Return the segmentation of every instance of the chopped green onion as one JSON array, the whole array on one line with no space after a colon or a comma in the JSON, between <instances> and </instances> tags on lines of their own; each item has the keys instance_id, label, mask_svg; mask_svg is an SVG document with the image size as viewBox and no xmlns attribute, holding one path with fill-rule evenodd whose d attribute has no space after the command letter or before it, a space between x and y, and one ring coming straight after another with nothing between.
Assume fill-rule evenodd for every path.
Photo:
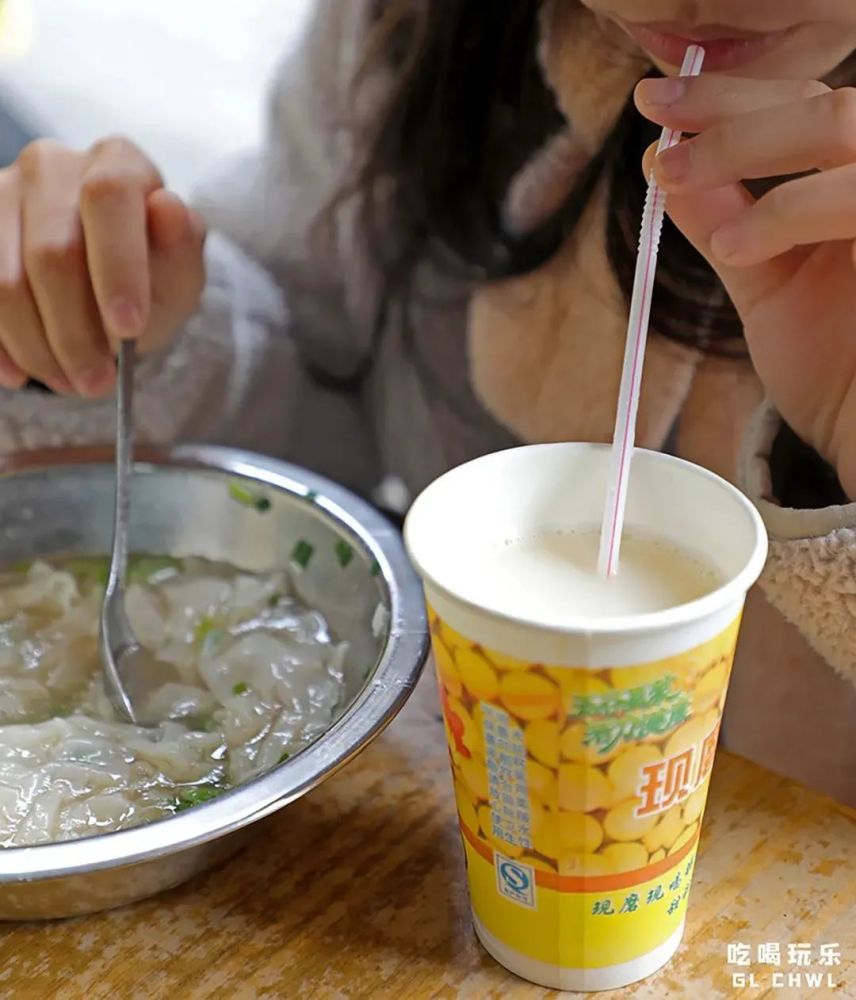
<instances>
[{"instance_id":1,"label":"chopped green onion","mask_svg":"<svg viewBox=\"0 0 856 1000\"><path fill-rule=\"evenodd\" d=\"M314 547L307 541L301 539L296 544L292 553L291 560L304 569L307 567L314 553Z\"/></svg>"},{"instance_id":2,"label":"chopped green onion","mask_svg":"<svg viewBox=\"0 0 856 1000\"><path fill-rule=\"evenodd\" d=\"M278 764L282 764L290 758L290 751L284 751L278 760Z\"/></svg>"},{"instance_id":3,"label":"chopped green onion","mask_svg":"<svg viewBox=\"0 0 856 1000\"><path fill-rule=\"evenodd\" d=\"M200 646L205 640L216 628L216 623L213 618L206 616L201 619L194 632L194 641Z\"/></svg>"},{"instance_id":4,"label":"chopped green onion","mask_svg":"<svg viewBox=\"0 0 856 1000\"><path fill-rule=\"evenodd\" d=\"M378 561L375 559L371 567L370 573L372 577L377 577L381 572L381 567Z\"/></svg>"},{"instance_id":5,"label":"chopped green onion","mask_svg":"<svg viewBox=\"0 0 856 1000\"><path fill-rule=\"evenodd\" d=\"M335 549L336 554L341 567L344 568L348 566L352 560L354 555L354 549L345 541L340 539L336 542Z\"/></svg>"},{"instance_id":6,"label":"chopped green onion","mask_svg":"<svg viewBox=\"0 0 856 1000\"><path fill-rule=\"evenodd\" d=\"M245 506L253 508L261 513L267 512L271 507L271 501L266 497L248 488L242 483L238 481L234 481L229 484L229 493L232 499Z\"/></svg>"},{"instance_id":7,"label":"chopped green onion","mask_svg":"<svg viewBox=\"0 0 856 1000\"><path fill-rule=\"evenodd\" d=\"M181 789L176 800L176 811L183 811L210 800L222 794L223 789L210 785L200 785Z\"/></svg>"},{"instance_id":8,"label":"chopped green onion","mask_svg":"<svg viewBox=\"0 0 856 1000\"><path fill-rule=\"evenodd\" d=\"M269 598L268 603L268 607L275 608L279 603L282 599L283 595L279 593L275 593Z\"/></svg>"},{"instance_id":9,"label":"chopped green onion","mask_svg":"<svg viewBox=\"0 0 856 1000\"><path fill-rule=\"evenodd\" d=\"M200 732L208 732L215 731L220 727L216 720L209 714L193 714L182 717L180 721L187 726L190 730Z\"/></svg>"},{"instance_id":10,"label":"chopped green onion","mask_svg":"<svg viewBox=\"0 0 856 1000\"><path fill-rule=\"evenodd\" d=\"M241 695L249 691L249 685L243 682L239 682L232 687L233 694L237 695Z\"/></svg>"},{"instance_id":11,"label":"chopped green onion","mask_svg":"<svg viewBox=\"0 0 856 1000\"><path fill-rule=\"evenodd\" d=\"M231 482L229 485L229 494L231 498L238 502L248 506L253 506L254 502L253 494L240 482Z\"/></svg>"},{"instance_id":12,"label":"chopped green onion","mask_svg":"<svg viewBox=\"0 0 856 1000\"><path fill-rule=\"evenodd\" d=\"M106 558L84 557L64 559L60 565L77 579L79 583L94 585L106 586L109 574L109 562Z\"/></svg>"},{"instance_id":13,"label":"chopped green onion","mask_svg":"<svg viewBox=\"0 0 856 1000\"><path fill-rule=\"evenodd\" d=\"M315 490L311 490L307 492L305 497L307 501L313 502L318 499L318 494Z\"/></svg>"},{"instance_id":14,"label":"chopped green onion","mask_svg":"<svg viewBox=\"0 0 856 1000\"><path fill-rule=\"evenodd\" d=\"M179 560L168 556L158 556L136 555L131 557L129 561L128 580L132 583L144 584L156 582L155 578L165 573L172 575L180 570L181 564Z\"/></svg>"}]
</instances>

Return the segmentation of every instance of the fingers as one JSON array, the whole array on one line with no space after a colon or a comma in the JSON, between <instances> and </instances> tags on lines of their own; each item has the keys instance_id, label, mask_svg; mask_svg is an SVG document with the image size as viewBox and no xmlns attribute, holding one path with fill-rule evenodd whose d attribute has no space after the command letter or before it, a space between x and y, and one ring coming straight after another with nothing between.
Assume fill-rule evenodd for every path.
<instances>
[{"instance_id":1,"label":"fingers","mask_svg":"<svg viewBox=\"0 0 856 1000\"><path fill-rule=\"evenodd\" d=\"M159 190L150 195L147 206L150 249L150 268L153 294L149 325L141 341L143 350L158 350L166 344L175 332L190 316L196 308L205 282L205 275L202 251L205 237L205 228L200 217L186 207L178 196L165 190Z\"/></svg>"},{"instance_id":2,"label":"fingers","mask_svg":"<svg viewBox=\"0 0 856 1000\"><path fill-rule=\"evenodd\" d=\"M700 135L664 152L656 161L655 170L659 182L670 191L688 192L748 179L782 176L856 163L856 89L839 91L793 104L781 105L728 118L703 131Z\"/></svg>"},{"instance_id":3,"label":"fingers","mask_svg":"<svg viewBox=\"0 0 856 1000\"><path fill-rule=\"evenodd\" d=\"M711 245L714 256L731 267L747 268L773 259L798 247L856 238L856 163L852 165L794 180L775 188L738 216L723 224L712 236Z\"/></svg>"},{"instance_id":4,"label":"fingers","mask_svg":"<svg viewBox=\"0 0 856 1000\"><path fill-rule=\"evenodd\" d=\"M151 290L148 257L147 214L146 198L163 183L154 166L136 147L122 139L109 139L95 145L86 163L81 183L79 208L84 234L90 278L102 320L109 337L116 340L141 336L148 323L151 306Z\"/></svg>"},{"instance_id":5,"label":"fingers","mask_svg":"<svg viewBox=\"0 0 856 1000\"><path fill-rule=\"evenodd\" d=\"M665 77L642 80L635 91L636 104L641 113L656 123L690 133L700 132L726 119L782 105L788 105L831 94L831 88L819 81L786 81L742 79L709 74L694 78Z\"/></svg>"},{"instance_id":6,"label":"fingers","mask_svg":"<svg viewBox=\"0 0 856 1000\"><path fill-rule=\"evenodd\" d=\"M802 261L802 256L779 256L748 268L719 258L714 245L714 235L725 227L736 222L752 211L757 202L741 184L728 184L717 188L689 194L669 194L666 203L666 212L682 233L716 270L736 306L744 315L791 276ZM646 152L643 167L648 175L656 155L656 143Z\"/></svg>"},{"instance_id":7,"label":"fingers","mask_svg":"<svg viewBox=\"0 0 856 1000\"><path fill-rule=\"evenodd\" d=\"M91 398L109 392L115 381L114 344L124 337L139 338L143 350L162 346L174 335L197 306L204 282L204 223L176 196L163 190L160 175L147 158L130 143L115 138L98 144L84 155L46 140L28 145L15 165L0 172L0 387L17 388L33 377L60 393L75 391Z\"/></svg>"},{"instance_id":8,"label":"fingers","mask_svg":"<svg viewBox=\"0 0 856 1000\"><path fill-rule=\"evenodd\" d=\"M0 246L0 336L3 358L1 383L7 388L19 388L30 377L35 378L59 392L71 392L71 385L65 377L48 344L46 334L25 268L22 229L23 178L18 166L0 172L0 232L4 233Z\"/></svg>"},{"instance_id":9,"label":"fingers","mask_svg":"<svg viewBox=\"0 0 856 1000\"><path fill-rule=\"evenodd\" d=\"M813 245L856 239L856 89L832 90L820 83L740 80L712 76L695 80L645 81L637 90L636 99L641 110L652 119L670 127L701 133L654 158L650 150L645 163L668 194L667 209L673 220L719 272L737 306L744 311L795 273L804 263ZM748 179L807 174L778 186L756 202L739 182Z\"/></svg>"},{"instance_id":10,"label":"fingers","mask_svg":"<svg viewBox=\"0 0 856 1000\"><path fill-rule=\"evenodd\" d=\"M24 385L28 377L24 370L14 361L6 346L10 332L26 321L26 316L22 317L19 303L21 299L29 309L30 326L40 332L41 324L25 278L21 256L20 225L20 187L18 169L13 167L0 172L0 232L4 233L6 238L0 242L0 385L7 389L17 389Z\"/></svg>"},{"instance_id":11,"label":"fingers","mask_svg":"<svg viewBox=\"0 0 856 1000\"><path fill-rule=\"evenodd\" d=\"M51 355L66 380L82 395L92 397L102 395L112 387L115 369L88 276L86 250L77 205L81 163L79 156L51 142L32 145L20 162L22 194L21 207L22 254L31 291L41 322L41 330L34 332L31 324L17 326L10 332L12 353L25 356L31 366L34 351Z\"/></svg>"}]
</instances>

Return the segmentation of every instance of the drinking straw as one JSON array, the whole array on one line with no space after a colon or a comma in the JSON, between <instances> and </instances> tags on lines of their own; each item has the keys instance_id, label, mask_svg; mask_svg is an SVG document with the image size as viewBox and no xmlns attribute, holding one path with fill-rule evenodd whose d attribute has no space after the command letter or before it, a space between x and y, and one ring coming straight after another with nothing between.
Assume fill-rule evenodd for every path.
<instances>
[{"instance_id":1,"label":"drinking straw","mask_svg":"<svg viewBox=\"0 0 856 1000\"><path fill-rule=\"evenodd\" d=\"M602 575L611 576L617 573L630 468L634 447L640 389L660 240L664 218L666 197L651 172L643 214L623 366L600 543L599 570ZM681 77L695 77L701 72L705 54L701 46L693 45L688 48L680 73ZM659 141L658 153L681 142L682 132L665 128Z\"/></svg>"}]
</instances>

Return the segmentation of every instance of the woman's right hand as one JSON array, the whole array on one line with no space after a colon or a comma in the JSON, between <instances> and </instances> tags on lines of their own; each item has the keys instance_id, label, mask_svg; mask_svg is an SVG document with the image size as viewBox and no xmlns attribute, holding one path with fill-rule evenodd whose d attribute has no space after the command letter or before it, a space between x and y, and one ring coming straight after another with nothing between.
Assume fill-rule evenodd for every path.
<instances>
[{"instance_id":1,"label":"woman's right hand","mask_svg":"<svg viewBox=\"0 0 856 1000\"><path fill-rule=\"evenodd\" d=\"M59 393L96 398L108 393L115 383L115 348L121 339L136 339L142 351L165 347L197 307L204 284L204 222L174 194L166 190L158 170L135 145L118 137L98 142L82 154L47 139L28 144L13 165L0 171L0 386L17 390L32 377Z\"/></svg>"}]
</instances>

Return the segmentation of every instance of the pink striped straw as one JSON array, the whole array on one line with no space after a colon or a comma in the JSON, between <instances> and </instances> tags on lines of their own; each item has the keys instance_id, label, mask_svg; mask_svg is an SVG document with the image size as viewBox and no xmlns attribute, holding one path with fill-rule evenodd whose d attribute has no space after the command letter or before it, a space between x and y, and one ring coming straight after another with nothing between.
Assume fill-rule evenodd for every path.
<instances>
[{"instance_id":1,"label":"pink striped straw","mask_svg":"<svg viewBox=\"0 0 856 1000\"><path fill-rule=\"evenodd\" d=\"M599 571L604 576L614 576L618 568L629 475L634 446L641 380L661 233L664 219L666 197L651 173L643 215L625 351L600 544ZM681 70L681 77L695 77L701 72L705 56L704 48L694 45L688 48ZM681 132L666 128L662 133L658 147L658 153L677 144L682 138Z\"/></svg>"}]
</instances>

